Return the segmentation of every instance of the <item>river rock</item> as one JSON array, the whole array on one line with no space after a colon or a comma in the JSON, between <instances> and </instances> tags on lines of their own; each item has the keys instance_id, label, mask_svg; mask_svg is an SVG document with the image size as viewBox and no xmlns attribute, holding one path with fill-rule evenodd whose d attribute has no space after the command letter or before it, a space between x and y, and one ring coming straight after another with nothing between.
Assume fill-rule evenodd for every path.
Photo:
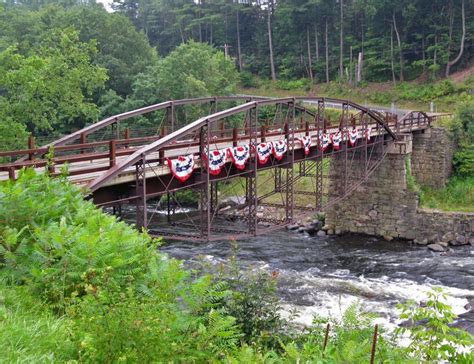
<instances>
[{"instance_id":1,"label":"river rock","mask_svg":"<svg viewBox=\"0 0 474 364\"><path fill-rule=\"evenodd\" d=\"M370 210L368 214L371 218L373 218L377 217L378 213L376 210Z\"/></svg>"},{"instance_id":2,"label":"river rock","mask_svg":"<svg viewBox=\"0 0 474 364\"><path fill-rule=\"evenodd\" d=\"M445 250L446 249L442 246L438 244L430 244L426 246L428 247L427 248L431 250L431 251L440 252L444 252Z\"/></svg>"},{"instance_id":3,"label":"river rock","mask_svg":"<svg viewBox=\"0 0 474 364\"><path fill-rule=\"evenodd\" d=\"M424 246L428 244L428 239L424 238L426 239L418 240L420 239L415 239L414 242L415 243L418 245L422 245Z\"/></svg>"},{"instance_id":4,"label":"river rock","mask_svg":"<svg viewBox=\"0 0 474 364\"><path fill-rule=\"evenodd\" d=\"M340 229L336 229L335 232L336 235L341 235L342 234L342 230Z\"/></svg>"},{"instance_id":5,"label":"river rock","mask_svg":"<svg viewBox=\"0 0 474 364\"><path fill-rule=\"evenodd\" d=\"M447 232L449 233L445 233L441 238L440 241L445 242L450 242L451 240L455 239L455 237L453 233L451 232Z\"/></svg>"},{"instance_id":6,"label":"river rock","mask_svg":"<svg viewBox=\"0 0 474 364\"><path fill-rule=\"evenodd\" d=\"M438 243L440 241L439 236L438 234L433 234L435 235L432 235L428 238L428 242L431 243Z\"/></svg>"},{"instance_id":7,"label":"river rock","mask_svg":"<svg viewBox=\"0 0 474 364\"><path fill-rule=\"evenodd\" d=\"M317 220L313 220L311 224L314 228L318 230L322 228L323 224L321 221Z\"/></svg>"},{"instance_id":8,"label":"river rock","mask_svg":"<svg viewBox=\"0 0 474 364\"><path fill-rule=\"evenodd\" d=\"M469 242L471 246L474 246L474 237L473 237L469 239Z\"/></svg>"},{"instance_id":9,"label":"river rock","mask_svg":"<svg viewBox=\"0 0 474 364\"><path fill-rule=\"evenodd\" d=\"M391 236L387 235L383 235L383 239L387 241L392 241L394 238Z\"/></svg>"},{"instance_id":10,"label":"river rock","mask_svg":"<svg viewBox=\"0 0 474 364\"><path fill-rule=\"evenodd\" d=\"M326 232L322 230L320 230L317 232L317 236L321 237L326 236Z\"/></svg>"},{"instance_id":11,"label":"river rock","mask_svg":"<svg viewBox=\"0 0 474 364\"><path fill-rule=\"evenodd\" d=\"M296 230L300 227L299 226L298 224L291 224L287 226L287 229L291 231Z\"/></svg>"},{"instance_id":12,"label":"river rock","mask_svg":"<svg viewBox=\"0 0 474 364\"><path fill-rule=\"evenodd\" d=\"M437 244L441 245L442 247L447 248L449 244L450 243L444 242L438 242Z\"/></svg>"},{"instance_id":13,"label":"river rock","mask_svg":"<svg viewBox=\"0 0 474 364\"><path fill-rule=\"evenodd\" d=\"M326 233L328 234L326 235L334 235L334 233L335 233L333 229L329 229L329 231L328 229Z\"/></svg>"}]
</instances>

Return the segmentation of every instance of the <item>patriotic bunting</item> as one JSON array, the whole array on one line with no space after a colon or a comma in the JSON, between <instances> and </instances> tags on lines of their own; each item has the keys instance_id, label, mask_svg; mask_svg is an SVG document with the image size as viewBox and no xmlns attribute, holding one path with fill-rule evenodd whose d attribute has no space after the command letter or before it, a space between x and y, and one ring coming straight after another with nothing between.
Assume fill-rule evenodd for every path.
<instances>
[{"instance_id":1,"label":"patriotic bunting","mask_svg":"<svg viewBox=\"0 0 474 364\"><path fill-rule=\"evenodd\" d=\"M255 149L257 154L257 157L259 164L263 164L262 165L267 163L271 155L272 151L272 144L271 142L268 142L264 143L259 143L256 147Z\"/></svg>"},{"instance_id":2,"label":"patriotic bunting","mask_svg":"<svg viewBox=\"0 0 474 364\"><path fill-rule=\"evenodd\" d=\"M218 175L221 171L226 162L227 150L215 150L211 152L203 159L207 162L207 164L209 174L214 175Z\"/></svg>"},{"instance_id":3,"label":"patriotic bunting","mask_svg":"<svg viewBox=\"0 0 474 364\"><path fill-rule=\"evenodd\" d=\"M371 139L371 129L372 128L368 127L367 128L365 131L365 136L367 141L370 141Z\"/></svg>"},{"instance_id":4,"label":"patriotic bunting","mask_svg":"<svg viewBox=\"0 0 474 364\"><path fill-rule=\"evenodd\" d=\"M236 147L228 148L228 152L232 159L234 164L237 169L241 170L245 169L246 162L247 162L250 156L250 149L248 145L243 145L245 146L240 146Z\"/></svg>"},{"instance_id":5,"label":"patriotic bunting","mask_svg":"<svg viewBox=\"0 0 474 364\"><path fill-rule=\"evenodd\" d=\"M194 168L194 158L193 154L188 156L180 156L176 159L171 160L167 159L168 165L174 177L176 177L180 182L184 182L192 175Z\"/></svg>"},{"instance_id":6,"label":"patriotic bunting","mask_svg":"<svg viewBox=\"0 0 474 364\"><path fill-rule=\"evenodd\" d=\"M304 150L305 155L307 155L310 153L311 141L311 136L305 136L297 139L301 143Z\"/></svg>"},{"instance_id":7,"label":"patriotic bunting","mask_svg":"<svg viewBox=\"0 0 474 364\"><path fill-rule=\"evenodd\" d=\"M337 151L338 150L340 149L340 145L342 141L342 135L340 131L339 130L335 133L331 134L330 138L333 146L333 149Z\"/></svg>"},{"instance_id":8,"label":"patriotic bunting","mask_svg":"<svg viewBox=\"0 0 474 364\"><path fill-rule=\"evenodd\" d=\"M354 128L350 130L349 135L349 142L351 146L355 146L357 142L358 136L358 132L356 128L354 126Z\"/></svg>"},{"instance_id":9,"label":"patriotic bunting","mask_svg":"<svg viewBox=\"0 0 474 364\"><path fill-rule=\"evenodd\" d=\"M325 151L329 145L330 143L330 137L324 132L325 133L320 133L319 138L319 146L320 150Z\"/></svg>"},{"instance_id":10,"label":"patriotic bunting","mask_svg":"<svg viewBox=\"0 0 474 364\"><path fill-rule=\"evenodd\" d=\"M286 140L278 140L280 141L276 141L272 142L272 151L274 156L277 160L281 160L283 157L283 156L287 150L287 145Z\"/></svg>"}]
</instances>

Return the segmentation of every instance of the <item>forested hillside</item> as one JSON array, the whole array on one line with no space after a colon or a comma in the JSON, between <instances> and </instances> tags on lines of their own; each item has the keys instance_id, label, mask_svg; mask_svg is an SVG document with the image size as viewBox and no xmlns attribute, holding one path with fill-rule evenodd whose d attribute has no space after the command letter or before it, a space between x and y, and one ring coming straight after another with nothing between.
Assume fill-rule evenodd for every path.
<instances>
[{"instance_id":1,"label":"forested hillside","mask_svg":"<svg viewBox=\"0 0 474 364\"><path fill-rule=\"evenodd\" d=\"M358 60L362 63L360 78L370 81L405 80L421 76L433 78L448 74L454 69L468 63L473 54L473 36L474 20L472 16L473 4L471 0L403 0L397 1L375 0L240 0L236 1L226 0L201 1L185 0L172 1L162 0L115 0L112 5L114 9L127 15L139 30L145 33L152 46L156 46L161 54L166 54L182 42L192 40L206 42L218 47L227 48L229 54L235 57L240 70L247 70L265 77L290 78L310 77L319 82L338 79L356 80Z\"/></svg>"}]
</instances>

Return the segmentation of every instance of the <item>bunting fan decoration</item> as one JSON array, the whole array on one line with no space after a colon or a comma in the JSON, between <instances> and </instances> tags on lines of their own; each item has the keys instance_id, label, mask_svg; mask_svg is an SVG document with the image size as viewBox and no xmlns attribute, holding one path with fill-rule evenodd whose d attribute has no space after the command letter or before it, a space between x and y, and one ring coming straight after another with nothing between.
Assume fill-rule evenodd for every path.
<instances>
[{"instance_id":1,"label":"bunting fan decoration","mask_svg":"<svg viewBox=\"0 0 474 364\"><path fill-rule=\"evenodd\" d=\"M272 142L272 151L274 156L277 160L281 160L283 157L283 156L287 150L287 145L286 140L278 140L280 141L276 141Z\"/></svg>"},{"instance_id":2,"label":"bunting fan decoration","mask_svg":"<svg viewBox=\"0 0 474 364\"><path fill-rule=\"evenodd\" d=\"M310 153L311 141L311 136L304 136L302 137L297 139L301 143L304 150L305 155L307 155Z\"/></svg>"},{"instance_id":3,"label":"bunting fan decoration","mask_svg":"<svg viewBox=\"0 0 474 364\"><path fill-rule=\"evenodd\" d=\"M263 143L258 143L255 149L257 154L257 157L259 164L263 164L262 165L267 163L271 155L272 151L272 143L270 142L267 142Z\"/></svg>"},{"instance_id":4,"label":"bunting fan decoration","mask_svg":"<svg viewBox=\"0 0 474 364\"><path fill-rule=\"evenodd\" d=\"M209 173L209 174L214 175L218 175L221 171L226 162L227 152L226 150L215 150L211 152L206 156L204 156L206 161Z\"/></svg>"},{"instance_id":5,"label":"bunting fan decoration","mask_svg":"<svg viewBox=\"0 0 474 364\"><path fill-rule=\"evenodd\" d=\"M370 141L371 139L371 129L372 128L368 127L367 128L365 131L365 136L367 141Z\"/></svg>"},{"instance_id":6,"label":"bunting fan decoration","mask_svg":"<svg viewBox=\"0 0 474 364\"><path fill-rule=\"evenodd\" d=\"M186 181L192 175L194 168L194 155L189 155L187 156L180 156L176 159L170 160L172 159L167 159L168 165L174 177L175 177L182 183Z\"/></svg>"},{"instance_id":7,"label":"bunting fan decoration","mask_svg":"<svg viewBox=\"0 0 474 364\"><path fill-rule=\"evenodd\" d=\"M325 151L329 145L330 143L330 137L324 132L325 133L321 133L319 137L319 146L320 150Z\"/></svg>"},{"instance_id":8,"label":"bunting fan decoration","mask_svg":"<svg viewBox=\"0 0 474 364\"><path fill-rule=\"evenodd\" d=\"M244 145L242 146L228 148L228 152L233 161L234 164L237 169L241 170L245 169L246 162L247 162L250 156L250 149L248 145Z\"/></svg>"},{"instance_id":9,"label":"bunting fan decoration","mask_svg":"<svg viewBox=\"0 0 474 364\"><path fill-rule=\"evenodd\" d=\"M340 149L340 145L342 141L342 135L340 131L339 130L335 133L331 134L330 138L333 146L333 149L337 151L338 150Z\"/></svg>"},{"instance_id":10,"label":"bunting fan decoration","mask_svg":"<svg viewBox=\"0 0 474 364\"><path fill-rule=\"evenodd\" d=\"M358 136L358 132L356 128L354 126L354 128L350 130L349 135L349 142L351 146L355 146L357 142Z\"/></svg>"}]
</instances>

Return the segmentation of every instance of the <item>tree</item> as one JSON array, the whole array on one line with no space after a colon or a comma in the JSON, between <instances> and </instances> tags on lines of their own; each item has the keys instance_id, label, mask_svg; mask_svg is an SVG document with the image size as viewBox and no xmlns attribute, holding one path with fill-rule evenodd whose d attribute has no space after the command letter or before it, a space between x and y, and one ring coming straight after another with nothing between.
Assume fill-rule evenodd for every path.
<instances>
[{"instance_id":1,"label":"tree","mask_svg":"<svg viewBox=\"0 0 474 364\"><path fill-rule=\"evenodd\" d=\"M45 132L53 130L69 130L80 127L97 118L98 108L92 101L92 94L103 87L107 77L105 69L92 64L91 60L97 50L94 42L84 43L79 41L78 33L71 29L60 30L54 29L45 35L37 52L27 57L19 54L17 47L11 46L0 54L0 87L3 91L0 100L4 118L12 120L26 127L31 132Z\"/></svg>"},{"instance_id":2,"label":"tree","mask_svg":"<svg viewBox=\"0 0 474 364\"><path fill-rule=\"evenodd\" d=\"M224 53L205 44L192 41L180 46L172 52L155 66L149 68L146 73L141 74L134 83L134 92L131 98L142 99L147 103L162 100L177 99L218 95L224 95L233 93L238 79L238 74L233 61L225 58Z\"/></svg>"}]
</instances>

